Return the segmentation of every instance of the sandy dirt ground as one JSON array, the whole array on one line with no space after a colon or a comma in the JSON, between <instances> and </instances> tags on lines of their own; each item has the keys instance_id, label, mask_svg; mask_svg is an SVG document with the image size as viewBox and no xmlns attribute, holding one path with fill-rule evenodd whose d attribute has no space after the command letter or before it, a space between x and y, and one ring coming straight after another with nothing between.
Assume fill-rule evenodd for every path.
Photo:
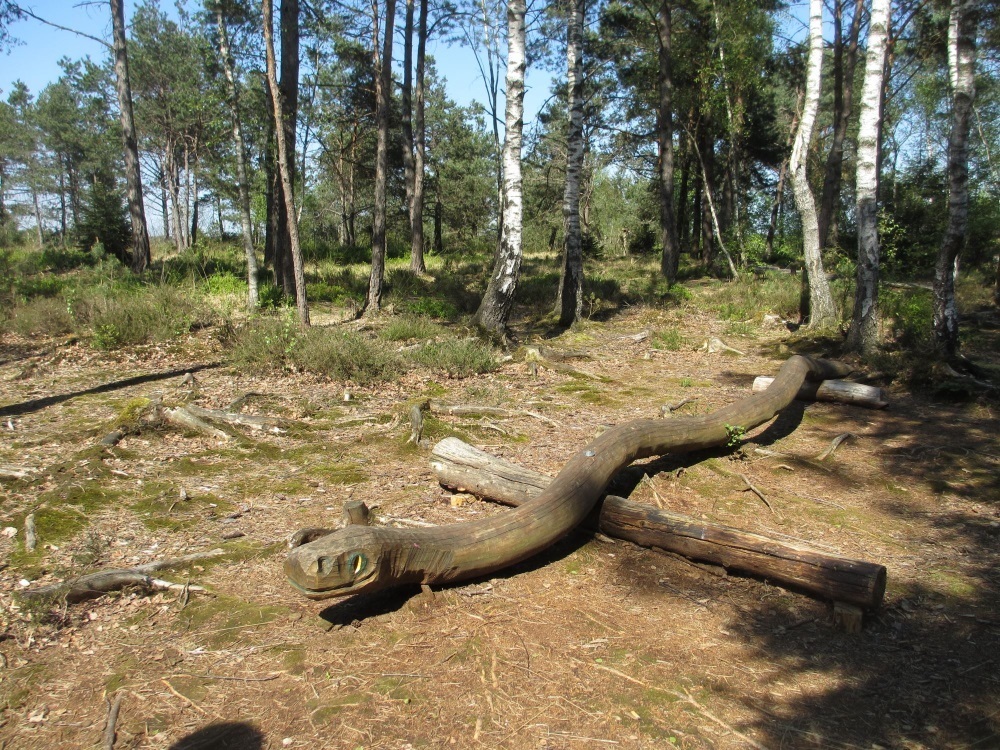
<instances>
[{"instance_id":1,"label":"sandy dirt ground","mask_svg":"<svg viewBox=\"0 0 1000 750\"><path fill-rule=\"evenodd\" d=\"M733 449L647 461L616 480L618 494L731 526L806 540L823 550L883 564L889 569L885 602L854 636L833 627L832 605L771 583L694 564L676 556L577 531L541 556L493 577L427 593L417 588L322 602L307 601L285 582L281 569L289 536L300 527L338 523L345 499L363 499L383 524L398 519L442 525L505 511L486 501L458 498L437 485L428 464L431 445L448 434L550 475L606 426L660 415L660 405L693 398L678 414L703 414L748 396L754 375L774 374L784 359L808 344L783 330L755 330L750 337L724 335L722 323L704 315L637 308L542 343L557 350L585 350L590 358L571 361L590 378L543 370L533 377L522 362L508 361L497 372L459 380L429 371L409 373L397 383L363 388L299 373L246 375L216 364L223 357L208 335L117 356L76 346L6 339L0 350L0 464L29 468L29 477L0 483L0 613L0 748L100 748L111 701L121 697L115 748L394 748L1000 748L1000 453L995 402L933 400L890 385L888 410L799 401ZM218 549L225 554L162 574L192 591L126 592L54 608L20 603L14 594L88 571ZM285 429L223 441L144 422L113 448L99 447L101 438L149 397L221 409L247 393L244 411L285 418ZM415 398L429 396L453 403L522 407L544 417L430 417L420 446L409 445L408 407ZM626 336L680 325L685 340L678 351L661 351ZM33 554L23 550L23 520L34 511L40 543ZM702 339L718 335L745 354L698 352ZM846 431L853 434L826 460L816 458ZM773 511L745 487L742 474L766 495Z\"/></svg>"}]
</instances>

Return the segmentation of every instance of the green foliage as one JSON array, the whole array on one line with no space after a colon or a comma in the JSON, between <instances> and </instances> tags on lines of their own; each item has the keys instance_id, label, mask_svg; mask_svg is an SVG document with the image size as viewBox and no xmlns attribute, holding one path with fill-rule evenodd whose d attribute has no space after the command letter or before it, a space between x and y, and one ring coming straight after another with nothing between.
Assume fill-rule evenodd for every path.
<instances>
[{"instance_id":1,"label":"green foliage","mask_svg":"<svg viewBox=\"0 0 1000 750\"><path fill-rule=\"evenodd\" d=\"M166 341L189 332L196 323L205 323L208 319L206 310L188 295L172 287L157 286L111 295L96 295L83 298L74 308L75 316L89 323L93 335L92 343L96 348L107 350L147 343Z\"/></svg>"},{"instance_id":2,"label":"green foliage","mask_svg":"<svg viewBox=\"0 0 1000 750\"><path fill-rule=\"evenodd\" d=\"M932 337L933 311L931 293L927 289L882 287L879 296L879 305L884 327L889 338L905 348L918 348L930 346Z\"/></svg>"},{"instance_id":3,"label":"green foliage","mask_svg":"<svg viewBox=\"0 0 1000 750\"><path fill-rule=\"evenodd\" d=\"M410 354L412 360L427 367L446 372L449 376L461 378L495 370L499 365L495 352L487 345L476 339L453 339L442 342L434 342L418 349Z\"/></svg>"},{"instance_id":4,"label":"green foliage","mask_svg":"<svg viewBox=\"0 0 1000 750\"><path fill-rule=\"evenodd\" d=\"M302 331L293 313L289 310L282 314L256 317L234 333L229 343L234 364L241 369L252 372L262 369L279 369L296 368L323 375L338 380L349 380L361 384L390 380L401 372L400 360L384 341L369 338L359 333L325 328L312 328Z\"/></svg>"},{"instance_id":5,"label":"green foliage","mask_svg":"<svg viewBox=\"0 0 1000 750\"><path fill-rule=\"evenodd\" d=\"M247 293L248 285L246 279L237 276L227 271L218 274L214 274L205 279L203 286L205 290L208 294L222 296L226 295L237 296L245 296Z\"/></svg>"},{"instance_id":6,"label":"green foliage","mask_svg":"<svg viewBox=\"0 0 1000 750\"><path fill-rule=\"evenodd\" d=\"M394 317L386 326L381 333L382 337L389 341L426 340L442 334L444 330L440 325L424 317L416 315L405 315L398 317Z\"/></svg>"},{"instance_id":7,"label":"green foliage","mask_svg":"<svg viewBox=\"0 0 1000 750\"><path fill-rule=\"evenodd\" d=\"M75 326L75 322L63 300L50 297L41 297L18 304L13 310L10 319L7 324L9 328L26 337L36 335L60 335L72 332Z\"/></svg>"},{"instance_id":8,"label":"green foliage","mask_svg":"<svg viewBox=\"0 0 1000 750\"><path fill-rule=\"evenodd\" d=\"M726 424L724 425L727 436L727 447L736 447L740 443L747 432L746 428L742 426Z\"/></svg>"},{"instance_id":9,"label":"green foliage","mask_svg":"<svg viewBox=\"0 0 1000 750\"><path fill-rule=\"evenodd\" d=\"M231 357L235 365L241 369L250 372L262 369L283 369L287 364L300 336L300 328L290 310L278 315L263 315L253 318L229 337L227 342L231 348Z\"/></svg>"},{"instance_id":10,"label":"green foliage","mask_svg":"<svg viewBox=\"0 0 1000 750\"><path fill-rule=\"evenodd\" d=\"M674 327L670 327L656 332L653 338L652 345L654 349L672 351L680 350L684 344L685 338L678 329Z\"/></svg>"},{"instance_id":11,"label":"green foliage","mask_svg":"<svg viewBox=\"0 0 1000 750\"><path fill-rule=\"evenodd\" d=\"M298 339L290 354L290 360L302 369L324 375L336 380L349 380L361 384L391 380L401 372L401 364L396 353L380 340L366 337L359 333L329 329L312 328Z\"/></svg>"},{"instance_id":12,"label":"green foliage","mask_svg":"<svg viewBox=\"0 0 1000 750\"><path fill-rule=\"evenodd\" d=\"M781 275L768 276L761 280L747 279L724 283L712 289L709 296L710 307L724 320L741 321L759 319L768 312L780 315L787 318L797 314L800 295L800 278L782 273Z\"/></svg>"},{"instance_id":13,"label":"green foliage","mask_svg":"<svg viewBox=\"0 0 1000 750\"><path fill-rule=\"evenodd\" d=\"M131 229L124 197L118 189L109 175L99 175L90 190L83 208L81 219L75 230L75 242L82 251L88 253L99 243L105 252L110 254L123 263L128 263L130 258Z\"/></svg>"}]
</instances>

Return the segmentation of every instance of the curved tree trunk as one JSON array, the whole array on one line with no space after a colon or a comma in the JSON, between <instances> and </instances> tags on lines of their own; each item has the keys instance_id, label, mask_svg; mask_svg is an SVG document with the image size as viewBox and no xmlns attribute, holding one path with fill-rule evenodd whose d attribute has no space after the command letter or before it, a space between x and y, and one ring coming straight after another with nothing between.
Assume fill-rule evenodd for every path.
<instances>
[{"instance_id":1,"label":"curved tree trunk","mask_svg":"<svg viewBox=\"0 0 1000 750\"><path fill-rule=\"evenodd\" d=\"M132 230L132 270L137 273L144 271L151 261L149 238L145 215L136 131L134 121L127 52L123 0L110 0L113 33L114 65L123 141L128 203Z\"/></svg>"},{"instance_id":2,"label":"curved tree trunk","mask_svg":"<svg viewBox=\"0 0 1000 750\"><path fill-rule=\"evenodd\" d=\"M964 244L968 218L968 139L972 106L975 94L974 83L975 50L977 22L977 4L971 0L952 0L949 28L948 50L952 99L952 124L948 147L949 209L948 225L937 258L933 290L934 324L935 339L941 353L948 357L954 356L959 346L958 315L955 298L955 263Z\"/></svg>"},{"instance_id":3,"label":"curved tree trunk","mask_svg":"<svg viewBox=\"0 0 1000 750\"><path fill-rule=\"evenodd\" d=\"M879 347L878 287L880 256L877 209L878 181L878 155L881 138L882 110L882 97L890 19L891 0L873 0L868 38L868 47L861 107L857 151L856 199L857 205L858 249L857 283L852 320L847 339L848 348L868 354L874 353Z\"/></svg>"},{"instance_id":4,"label":"curved tree trunk","mask_svg":"<svg viewBox=\"0 0 1000 750\"><path fill-rule=\"evenodd\" d=\"M406 583L444 584L489 574L538 554L584 521L596 506L613 476L639 458L692 451L728 443L736 427L747 431L771 419L792 401L805 379L840 377L851 369L838 363L793 356L783 365L769 389L706 415L663 420L636 420L610 428L569 459L558 475L540 494L519 507L491 517L430 528L408 529L351 525L292 549L283 567L289 582L304 595L316 599L378 590Z\"/></svg>"},{"instance_id":5,"label":"curved tree trunk","mask_svg":"<svg viewBox=\"0 0 1000 750\"><path fill-rule=\"evenodd\" d=\"M567 169L563 203L563 211L565 224L563 264L556 304L560 326L570 326L581 318L583 306L583 272L582 239L580 216L580 183L585 151L583 124L582 80L583 76L582 50L585 9L585 0L573 0L567 27L567 77L569 125L567 144Z\"/></svg>"},{"instance_id":6,"label":"curved tree trunk","mask_svg":"<svg viewBox=\"0 0 1000 750\"><path fill-rule=\"evenodd\" d=\"M526 0L509 0L507 10L508 32L508 47L505 118L506 134L503 151L503 218L502 236L498 256L485 294L474 319L476 324L485 330L505 337L512 307L522 259L522 191L521 158L523 123L524 82L526 65L525 50L525 28Z\"/></svg>"},{"instance_id":7,"label":"curved tree trunk","mask_svg":"<svg viewBox=\"0 0 1000 750\"><path fill-rule=\"evenodd\" d=\"M804 107L792 152L789 169L791 173L796 204L801 218L806 272L809 286L810 327L819 328L830 327L838 322L837 312L823 265L819 236L818 220L814 198L807 176L807 156L819 106L823 52L822 21L823 0L810 0L809 49Z\"/></svg>"}]
</instances>

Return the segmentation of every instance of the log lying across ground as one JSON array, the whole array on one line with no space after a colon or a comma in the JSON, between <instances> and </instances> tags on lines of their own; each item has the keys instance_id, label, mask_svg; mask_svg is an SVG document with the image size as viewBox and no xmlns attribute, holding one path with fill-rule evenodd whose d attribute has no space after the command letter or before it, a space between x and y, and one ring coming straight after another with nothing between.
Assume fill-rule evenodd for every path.
<instances>
[{"instance_id":1,"label":"log lying across ground","mask_svg":"<svg viewBox=\"0 0 1000 750\"><path fill-rule=\"evenodd\" d=\"M881 604L886 584L886 568L882 565L831 555L803 544L744 531L724 525L705 522L677 513L662 510L607 494L603 499L595 527L604 534L648 547L656 547L688 557L745 572L805 591L824 599L875 609ZM552 481L550 477L486 453L455 438L445 438L432 451L431 466L442 486L508 505L517 506L529 501L543 491Z\"/></svg>"},{"instance_id":2,"label":"log lying across ground","mask_svg":"<svg viewBox=\"0 0 1000 750\"><path fill-rule=\"evenodd\" d=\"M889 403L883 390L877 387L848 381L834 379L820 382L804 382L796 395L796 399L810 401L824 401L848 404L876 409L882 409L887 407ZM764 376L759 376L753 381L752 392L762 392L770 386L775 378Z\"/></svg>"},{"instance_id":3,"label":"log lying across ground","mask_svg":"<svg viewBox=\"0 0 1000 750\"><path fill-rule=\"evenodd\" d=\"M609 429L571 457L557 477L535 497L520 506L493 517L432 528L406 529L352 525L297 547L290 552L283 569L291 585L307 596L316 599L373 591L407 583L446 584L492 573L538 554L585 520L604 494L609 480L638 458L698 450L728 443L735 426L747 431L771 419L791 402L806 378L817 380L844 377L850 368L839 363L794 356L783 365L770 388L708 415L650 420L637 420Z\"/></svg>"}]
</instances>

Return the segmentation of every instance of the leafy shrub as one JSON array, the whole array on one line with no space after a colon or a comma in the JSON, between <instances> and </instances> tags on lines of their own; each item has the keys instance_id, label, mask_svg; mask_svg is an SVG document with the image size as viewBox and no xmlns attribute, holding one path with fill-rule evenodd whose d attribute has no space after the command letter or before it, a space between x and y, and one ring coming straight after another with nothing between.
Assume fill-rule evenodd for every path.
<instances>
[{"instance_id":1,"label":"leafy shrub","mask_svg":"<svg viewBox=\"0 0 1000 750\"><path fill-rule=\"evenodd\" d=\"M244 370L277 369L295 367L339 380L350 380L362 384L387 380L397 376L402 368L398 356L382 341L368 338L359 333L325 328L301 329L292 310L282 315L256 317L229 338L233 363Z\"/></svg>"},{"instance_id":2,"label":"leafy shrub","mask_svg":"<svg viewBox=\"0 0 1000 750\"><path fill-rule=\"evenodd\" d=\"M912 347L930 343L932 335L933 315L932 298L929 290L915 289L899 289L888 287L880 290L879 301L880 310L887 335L905 347Z\"/></svg>"},{"instance_id":3,"label":"leafy shrub","mask_svg":"<svg viewBox=\"0 0 1000 750\"><path fill-rule=\"evenodd\" d=\"M60 335L72 332L74 328L74 321L63 299L42 296L17 305L13 310L8 324L11 329L24 336L39 335Z\"/></svg>"},{"instance_id":4,"label":"leafy shrub","mask_svg":"<svg viewBox=\"0 0 1000 750\"><path fill-rule=\"evenodd\" d=\"M206 278L203 285L207 294L222 296L228 295L237 296L245 296L247 293L248 285L246 280L235 275L229 272L221 272L223 273L214 274Z\"/></svg>"},{"instance_id":5,"label":"leafy shrub","mask_svg":"<svg viewBox=\"0 0 1000 750\"><path fill-rule=\"evenodd\" d=\"M92 344L97 348L106 350L158 341L165 341L188 332L197 324L208 323L207 312L189 297L174 288L157 286L118 294L95 292L70 303L77 322L89 324L93 334Z\"/></svg>"},{"instance_id":6,"label":"leafy shrub","mask_svg":"<svg viewBox=\"0 0 1000 750\"><path fill-rule=\"evenodd\" d=\"M675 351L679 350L683 346L685 339L678 329L672 327L659 331L654 335L652 345L654 349L662 350Z\"/></svg>"},{"instance_id":7,"label":"leafy shrub","mask_svg":"<svg viewBox=\"0 0 1000 750\"><path fill-rule=\"evenodd\" d=\"M325 375L336 380L349 380L361 384L390 380L401 372L401 363L397 355L384 342L366 337L356 332L314 328L307 331L297 341L290 354L291 362L305 370Z\"/></svg>"},{"instance_id":8,"label":"leafy shrub","mask_svg":"<svg viewBox=\"0 0 1000 750\"><path fill-rule=\"evenodd\" d=\"M291 310L282 315L259 316L251 319L245 326L234 331L226 338L232 350L231 354L233 362L242 369L250 371L262 369L282 368L286 366L301 334L301 330Z\"/></svg>"},{"instance_id":9,"label":"leafy shrub","mask_svg":"<svg viewBox=\"0 0 1000 750\"><path fill-rule=\"evenodd\" d=\"M260 285L258 289L258 301L259 307L263 310L273 310L278 309L285 305L286 301L283 291L278 287L272 283L267 282Z\"/></svg>"},{"instance_id":10,"label":"leafy shrub","mask_svg":"<svg viewBox=\"0 0 1000 750\"><path fill-rule=\"evenodd\" d=\"M499 364L493 349L475 339L451 340L441 342L435 342L416 350L410 354L412 360L427 367L445 372L452 377L466 377L495 370Z\"/></svg>"},{"instance_id":11,"label":"leafy shrub","mask_svg":"<svg viewBox=\"0 0 1000 750\"><path fill-rule=\"evenodd\" d=\"M415 339L430 339L442 333L443 327L423 317L409 315L393 318L381 333L382 337L389 341L403 341Z\"/></svg>"},{"instance_id":12,"label":"leafy shrub","mask_svg":"<svg viewBox=\"0 0 1000 750\"><path fill-rule=\"evenodd\" d=\"M421 297L416 299L406 300L398 304L401 310L412 315L429 317L444 320L453 320L459 316L459 309L450 301L434 297Z\"/></svg>"}]
</instances>

